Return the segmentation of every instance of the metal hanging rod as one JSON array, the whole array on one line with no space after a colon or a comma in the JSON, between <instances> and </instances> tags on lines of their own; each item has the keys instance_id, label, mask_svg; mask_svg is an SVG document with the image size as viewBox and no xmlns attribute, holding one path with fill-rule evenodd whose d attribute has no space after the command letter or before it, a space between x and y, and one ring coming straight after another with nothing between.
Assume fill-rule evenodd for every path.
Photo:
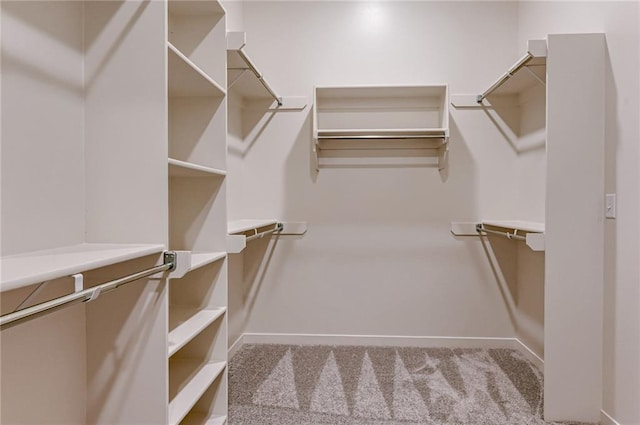
<instances>
[{"instance_id":1,"label":"metal hanging rod","mask_svg":"<svg viewBox=\"0 0 640 425\"><path fill-rule=\"evenodd\" d=\"M160 265L120 278L86 289L70 294L10 313L0 316L0 330L6 329L28 320L45 315L66 307L82 302L89 302L94 300L103 293L108 292L128 283L165 271L172 271L176 266L176 253L167 250L164 254L164 263Z\"/></svg>"},{"instance_id":2,"label":"metal hanging rod","mask_svg":"<svg viewBox=\"0 0 640 425\"><path fill-rule=\"evenodd\" d=\"M268 92L275 100L277 102L278 106L282 106L283 104L282 98L278 96L263 77L247 55L244 52L241 48L236 51L240 57L245 63L264 87Z\"/></svg>"},{"instance_id":3,"label":"metal hanging rod","mask_svg":"<svg viewBox=\"0 0 640 425\"><path fill-rule=\"evenodd\" d=\"M498 231L487 229L481 224L477 224L476 226L476 230L477 232L482 234L483 233L492 234L508 238L509 239L517 240L526 241L526 237L524 236L518 235L515 233L511 233Z\"/></svg>"},{"instance_id":4,"label":"metal hanging rod","mask_svg":"<svg viewBox=\"0 0 640 425\"><path fill-rule=\"evenodd\" d=\"M492 85L484 92L476 97L477 103L480 103L488 96L501 86L516 73L526 65L534 56L529 52L522 58Z\"/></svg>"},{"instance_id":5,"label":"metal hanging rod","mask_svg":"<svg viewBox=\"0 0 640 425\"><path fill-rule=\"evenodd\" d=\"M264 237L266 235L282 231L284 227L285 226L281 223L276 223L274 228L258 233L256 228L255 230L256 234L249 236L247 236L246 239L247 242L255 239L259 239Z\"/></svg>"}]
</instances>

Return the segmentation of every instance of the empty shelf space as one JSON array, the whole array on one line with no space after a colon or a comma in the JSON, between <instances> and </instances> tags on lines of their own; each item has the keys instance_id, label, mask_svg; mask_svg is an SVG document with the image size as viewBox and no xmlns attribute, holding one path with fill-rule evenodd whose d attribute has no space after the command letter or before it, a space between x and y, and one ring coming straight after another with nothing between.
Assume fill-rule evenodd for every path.
<instances>
[{"instance_id":1,"label":"empty shelf space","mask_svg":"<svg viewBox=\"0 0 640 425\"><path fill-rule=\"evenodd\" d=\"M0 261L2 272L2 281L0 285L0 290L5 291L41 282L71 275L77 273L126 261L161 252L165 249L163 245L103 244L92 244L84 243L80 244L52 249L36 251L4 257Z\"/></svg>"},{"instance_id":2,"label":"empty shelf space","mask_svg":"<svg viewBox=\"0 0 640 425\"><path fill-rule=\"evenodd\" d=\"M192 163L170 158L168 159L169 171L169 175L177 177L201 177L224 176L226 175L226 171Z\"/></svg>"},{"instance_id":3,"label":"empty shelf space","mask_svg":"<svg viewBox=\"0 0 640 425\"><path fill-rule=\"evenodd\" d=\"M197 412L190 413L179 425L225 425L227 421L227 416L209 416L203 413Z\"/></svg>"},{"instance_id":4,"label":"empty shelf space","mask_svg":"<svg viewBox=\"0 0 640 425\"><path fill-rule=\"evenodd\" d=\"M276 225L278 222L278 220L272 219L242 219L239 220L228 222L227 228L230 235L242 233L259 229L259 228Z\"/></svg>"},{"instance_id":5,"label":"empty shelf space","mask_svg":"<svg viewBox=\"0 0 640 425\"><path fill-rule=\"evenodd\" d=\"M169 95L174 96L219 97L225 96L226 90L221 86L170 43L167 43L168 53Z\"/></svg>"},{"instance_id":6,"label":"empty shelf space","mask_svg":"<svg viewBox=\"0 0 640 425\"><path fill-rule=\"evenodd\" d=\"M168 10L170 14L178 16L192 16L215 15L225 14L225 9L219 1L213 0L204 1L200 0L168 0Z\"/></svg>"},{"instance_id":7,"label":"empty shelf space","mask_svg":"<svg viewBox=\"0 0 640 425\"><path fill-rule=\"evenodd\" d=\"M170 306L169 321L168 352L169 358L207 327L225 314L227 308L209 309L202 309L194 307L176 306Z\"/></svg>"},{"instance_id":8,"label":"empty shelf space","mask_svg":"<svg viewBox=\"0 0 640 425\"><path fill-rule=\"evenodd\" d=\"M169 394L169 418L168 423L171 425L178 425L199 399L215 380L224 370L226 366L226 362L209 363L203 364L193 360L171 359L169 362L169 373L170 377Z\"/></svg>"}]
</instances>

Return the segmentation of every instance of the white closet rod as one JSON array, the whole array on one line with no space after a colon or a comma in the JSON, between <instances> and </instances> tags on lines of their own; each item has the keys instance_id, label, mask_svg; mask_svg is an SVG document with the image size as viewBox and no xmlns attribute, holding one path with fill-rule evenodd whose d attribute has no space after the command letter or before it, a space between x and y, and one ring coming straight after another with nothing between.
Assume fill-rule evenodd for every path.
<instances>
[{"instance_id":1,"label":"white closet rod","mask_svg":"<svg viewBox=\"0 0 640 425\"><path fill-rule=\"evenodd\" d=\"M269 85L247 55L246 55L242 49L235 50L240 57L245 63L264 87L275 100L279 106L283 106L282 98L277 95L274 91Z\"/></svg>"},{"instance_id":2,"label":"white closet rod","mask_svg":"<svg viewBox=\"0 0 640 425\"><path fill-rule=\"evenodd\" d=\"M477 103L482 103L483 100L498 88L501 86L510 78L521 69L534 57L531 53L528 53L521 59L511 68L484 92L482 94L478 95L476 99Z\"/></svg>"},{"instance_id":3,"label":"white closet rod","mask_svg":"<svg viewBox=\"0 0 640 425\"><path fill-rule=\"evenodd\" d=\"M482 234L483 233L492 234L516 240L526 241L526 237L512 233L498 231L487 229L481 224L477 224L476 226L476 230L477 232Z\"/></svg>"},{"instance_id":4,"label":"white closet rod","mask_svg":"<svg viewBox=\"0 0 640 425\"><path fill-rule=\"evenodd\" d=\"M249 236L245 237L247 242L255 239L262 238L266 235L282 231L284 227L282 223L276 223L275 227L272 229L268 230Z\"/></svg>"},{"instance_id":5,"label":"white closet rod","mask_svg":"<svg viewBox=\"0 0 640 425\"><path fill-rule=\"evenodd\" d=\"M113 290L123 285L157 273L165 271L170 271L174 269L176 265L176 256L174 252L167 250L164 254L164 264L117 279L83 290L64 296L57 298L26 308L0 316L0 331L23 322L81 302L87 302L95 300L101 294Z\"/></svg>"}]
</instances>

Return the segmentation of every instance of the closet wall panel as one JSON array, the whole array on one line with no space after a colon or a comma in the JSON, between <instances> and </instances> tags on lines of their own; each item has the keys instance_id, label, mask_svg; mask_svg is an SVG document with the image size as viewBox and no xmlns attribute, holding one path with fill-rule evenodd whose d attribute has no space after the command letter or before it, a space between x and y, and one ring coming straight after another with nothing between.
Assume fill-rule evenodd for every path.
<instances>
[{"instance_id":1,"label":"closet wall panel","mask_svg":"<svg viewBox=\"0 0 640 425\"><path fill-rule=\"evenodd\" d=\"M230 109L228 193L229 217L275 217L284 221L307 221L309 231L301 238L283 236L268 246L254 242L255 255L244 254L244 282L230 286L230 323L236 336L246 319L245 332L318 334L489 337L513 337L515 328L482 244L475 238L454 239L448 230L451 220L514 216L517 208L516 153L486 114L476 111L451 111L449 167L442 175L436 168L404 167L321 168L316 174L313 162L311 107L301 112L260 114L246 106L241 118L236 105ZM303 94L313 99L313 86L352 85L409 85L449 83L450 93L473 93L487 84L514 62L522 48L513 42L517 31L517 3L507 2L246 2L243 9L248 51L279 94ZM478 22L482 22L482 36L478 36Z\"/></svg>"}]
</instances>

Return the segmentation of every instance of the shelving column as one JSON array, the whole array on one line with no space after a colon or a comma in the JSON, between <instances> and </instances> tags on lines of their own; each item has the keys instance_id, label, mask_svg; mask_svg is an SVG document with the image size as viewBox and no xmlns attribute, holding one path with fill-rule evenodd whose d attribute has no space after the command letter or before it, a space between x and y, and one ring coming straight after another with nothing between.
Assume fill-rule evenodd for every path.
<instances>
[{"instance_id":1,"label":"shelving column","mask_svg":"<svg viewBox=\"0 0 640 425\"><path fill-rule=\"evenodd\" d=\"M169 379L168 424L225 424L227 412L227 296L226 215L226 51L225 10L217 1L191 1L169 0L167 52L168 56L169 222L169 246L188 262L179 278L171 279L169 290L168 369Z\"/></svg>"}]
</instances>

